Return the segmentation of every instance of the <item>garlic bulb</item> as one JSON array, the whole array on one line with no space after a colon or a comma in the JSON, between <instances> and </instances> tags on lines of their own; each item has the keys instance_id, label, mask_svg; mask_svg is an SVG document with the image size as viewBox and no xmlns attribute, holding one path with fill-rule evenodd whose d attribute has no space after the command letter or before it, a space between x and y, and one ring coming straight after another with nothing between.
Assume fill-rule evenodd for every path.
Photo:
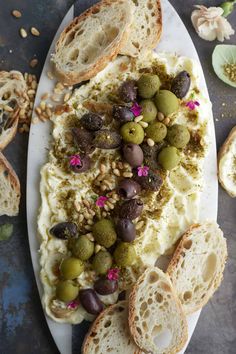
<instances>
[{"instance_id":1,"label":"garlic bulb","mask_svg":"<svg viewBox=\"0 0 236 354\"><path fill-rule=\"evenodd\" d=\"M211 7L207 8L204 6L196 5L197 10L193 10L191 17L192 22L195 29L198 34L202 39L210 41L217 39L222 42L226 39L230 39L230 35L233 35L235 31L232 28L229 22L222 15L224 11L221 7Z\"/></svg>"}]
</instances>

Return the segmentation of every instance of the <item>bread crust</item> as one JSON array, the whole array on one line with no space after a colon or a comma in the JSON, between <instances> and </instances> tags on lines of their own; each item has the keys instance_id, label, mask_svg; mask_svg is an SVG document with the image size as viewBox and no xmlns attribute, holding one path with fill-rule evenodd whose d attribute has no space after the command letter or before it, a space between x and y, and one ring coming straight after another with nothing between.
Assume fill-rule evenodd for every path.
<instances>
[{"instance_id":1,"label":"bread crust","mask_svg":"<svg viewBox=\"0 0 236 354\"><path fill-rule=\"evenodd\" d=\"M117 56L119 52L121 47L125 44L128 38L131 22L130 24L123 33L119 41L115 41L117 42L110 47L108 54L102 56L91 66L89 70L85 70L78 73L76 72L66 72L60 69L56 63L55 68L56 74L59 80L65 84L69 85L73 85L81 82L86 81L95 76L96 74L104 69L110 61L114 60ZM74 19L62 32L59 39L56 44L56 53L61 45L65 38L68 34L74 27L94 13L98 11L103 7L108 7L118 0L102 0L102 1L94 5L79 16Z\"/></svg>"},{"instance_id":2,"label":"bread crust","mask_svg":"<svg viewBox=\"0 0 236 354\"><path fill-rule=\"evenodd\" d=\"M152 38L148 38L147 36L147 40L145 44L145 50L150 50L155 49L160 40L162 34L163 26L163 20L161 2L160 0L156 0L156 6L154 10L153 10L155 14L156 20L156 36L148 36ZM135 57L137 57L139 54L144 48L141 48L141 50L137 50L136 54L135 54L130 50L127 48L121 48L120 53L120 54ZM129 33L128 40L130 39L131 33Z\"/></svg>"},{"instance_id":3,"label":"bread crust","mask_svg":"<svg viewBox=\"0 0 236 354\"><path fill-rule=\"evenodd\" d=\"M20 198L21 194L20 189L20 183L18 177L15 172L11 165L2 153L0 151L0 175L2 175L2 178L7 178L9 181L11 186L12 186L18 197L17 204L18 202L18 210L19 208ZM13 216L14 216L18 214L18 212L16 213L8 214L6 215ZM5 215L5 213L4 212L0 210L0 215Z\"/></svg>"},{"instance_id":4,"label":"bread crust","mask_svg":"<svg viewBox=\"0 0 236 354\"><path fill-rule=\"evenodd\" d=\"M189 251L185 249L184 244L185 242L191 234L193 230L198 228L202 225L197 223L192 225L191 225L188 230L184 233L179 244L176 249L167 269L167 273L169 274L171 280L174 287L176 287L176 279L174 279L172 275L174 271L177 267L179 263L183 258L185 253ZM191 310L185 311L187 310L184 311L186 315L193 313L205 306L216 290L219 286L223 278L223 270L214 280L214 284L213 288L210 288L210 289L199 305L192 306ZM227 248L221 265L221 269L225 269L224 268L227 258Z\"/></svg>"},{"instance_id":5,"label":"bread crust","mask_svg":"<svg viewBox=\"0 0 236 354\"><path fill-rule=\"evenodd\" d=\"M227 188L224 182L223 178L221 178L220 168L220 164L221 160L224 156L230 149L231 144L236 138L236 126L232 128L228 136L223 144L219 150L218 155L218 178L221 185L230 196L234 198L235 196L236 198L236 189L234 194L229 190Z\"/></svg>"},{"instance_id":6,"label":"bread crust","mask_svg":"<svg viewBox=\"0 0 236 354\"><path fill-rule=\"evenodd\" d=\"M102 321L103 323L104 318L110 315L112 315L113 310L118 306L125 307L127 306L127 302L125 301L122 301L110 306L103 311L95 320L92 324L84 340L82 348L82 353L85 354L92 354L89 352L90 344L93 340L93 336L92 334L93 332L97 333L99 331ZM137 346L137 350L135 350L133 354L142 354L142 352Z\"/></svg>"},{"instance_id":7,"label":"bread crust","mask_svg":"<svg viewBox=\"0 0 236 354\"><path fill-rule=\"evenodd\" d=\"M150 352L145 349L146 348L141 347L139 338L140 336L139 332L137 330L136 326L134 325L135 321L134 322L135 316L139 313L137 313L135 304L136 304L139 286L143 281L148 273L149 273L154 270L152 269L157 269L157 267L150 267L152 268L147 268L145 272L141 276L133 287L129 297L129 316L128 318L130 331L133 338L136 344L140 347L143 352L148 354ZM168 274L165 274L172 291L172 295L174 299L176 307L177 307L179 311L182 315L182 319L184 323L184 327L183 334L182 338L180 342L172 351L164 352L167 354L173 354L177 353L183 348L187 341L188 340L187 321L180 302L177 294L174 288L175 287L172 287L170 279Z\"/></svg>"}]
</instances>

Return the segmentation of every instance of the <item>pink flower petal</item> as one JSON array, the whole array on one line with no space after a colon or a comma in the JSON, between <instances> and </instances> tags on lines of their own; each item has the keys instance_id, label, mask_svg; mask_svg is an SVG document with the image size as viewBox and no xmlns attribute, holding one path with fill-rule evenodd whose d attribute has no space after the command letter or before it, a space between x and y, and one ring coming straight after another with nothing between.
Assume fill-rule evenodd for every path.
<instances>
[{"instance_id":1,"label":"pink flower petal","mask_svg":"<svg viewBox=\"0 0 236 354\"><path fill-rule=\"evenodd\" d=\"M130 109L130 110L134 115L136 117L140 115L142 111L142 108L136 101L131 108Z\"/></svg>"},{"instance_id":2,"label":"pink flower petal","mask_svg":"<svg viewBox=\"0 0 236 354\"><path fill-rule=\"evenodd\" d=\"M70 309L75 309L79 306L79 302L75 300L72 301L67 304L67 308Z\"/></svg>"},{"instance_id":3,"label":"pink flower petal","mask_svg":"<svg viewBox=\"0 0 236 354\"><path fill-rule=\"evenodd\" d=\"M105 206L105 202L109 199L105 196L101 196L97 199L96 204L97 206L101 207L101 208Z\"/></svg>"},{"instance_id":4,"label":"pink flower petal","mask_svg":"<svg viewBox=\"0 0 236 354\"><path fill-rule=\"evenodd\" d=\"M114 269L110 269L107 274L108 281L109 280L118 280L119 276L120 269L116 268L112 268Z\"/></svg>"},{"instance_id":5,"label":"pink flower petal","mask_svg":"<svg viewBox=\"0 0 236 354\"><path fill-rule=\"evenodd\" d=\"M81 166L81 160L80 155L73 155L69 157L70 162L70 166Z\"/></svg>"}]
</instances>

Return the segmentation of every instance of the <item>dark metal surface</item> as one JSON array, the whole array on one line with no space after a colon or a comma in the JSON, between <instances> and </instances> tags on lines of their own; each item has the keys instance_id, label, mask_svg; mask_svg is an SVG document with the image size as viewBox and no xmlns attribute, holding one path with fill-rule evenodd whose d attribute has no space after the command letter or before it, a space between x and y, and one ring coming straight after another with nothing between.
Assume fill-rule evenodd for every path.
<instances>
[{"instance_id":1,"label":"dark metal surface","mask_svg":"<svg viewBox=\"0 0 236 354\"><path fill-rule=\"evenodd\" d=\"M24 134L18 134L16 138L7 148L4 153L16 170L21 182L22 199L19 217L14 218L0 217L0 223L9 222L14 223L14 234L9 241L0 242L0 354L53 354L58 352L47 328L40 302L33 273L29 251L27 236L25 202L27 143L28 137ZM0 0L0 70L18 69L24 71L40 74L49 46L58 27L66 12L74 0L7 0ZM203 311L187 352L189 354L236 354L236 238L235 234L236 224L235 218L236 210L235 200L231 199L220 187L219 194L219 213L218 220L228 240L229 258L223 283L220 289ZM217 42L206 42L198 38L191 25L190 16L193 6L196 2L192 0L170 0L178 12L188 29L200 56L213 106L218 147L222 144L232 126L236 124L236 90L222 83L213 72L211 64L211 54ZM18 32L20 27L25 27L28 31L31 26L37 27L42 35L38 38L29 35L25 40L21 38ZM30 69L28 63L35 54L40 63L36 69ZM15 19L10 15L12 9L18 9L22 11L23 15L21 19ZM206 0L197 2L209 6L219 5L220 1L214 1ZM236 12L228 18L236 30ZM236 43L235 35L227 43Z\"/></svg>"}]
</instances>

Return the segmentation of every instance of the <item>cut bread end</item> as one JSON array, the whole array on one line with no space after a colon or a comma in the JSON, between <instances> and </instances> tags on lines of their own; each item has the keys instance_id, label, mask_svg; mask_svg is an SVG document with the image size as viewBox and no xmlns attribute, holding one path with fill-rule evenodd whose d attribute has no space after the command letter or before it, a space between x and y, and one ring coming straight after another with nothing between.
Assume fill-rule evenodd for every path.
<instances>
[{"instance_id":1,"label":"cut bread end","mask_svg":"<svg viewBox=\"0 0 236 354\"><path fill-rule=\"evenodd\" d=\"M178 246L168 267L167 272L169 274L183 307L185 313L188 314L192 313L203 307L208 301L217 289L222 281L225 264L227 257L227 251L226 240L223 236L223 233L215 221L192 225L188 231L183 236Z\"/></svg>"},{"instance_id":2,"label":"cut bread end","mask_svg":"<svg viewBox=\"0 0 236 354\"><path fill-rule=\"evenodd\" d=\"M181 306L180 302L168 276L156 267L151 267L146 270L132 290L129 300L129 325L131 333L137 345L145 352L159 354L175 353L182 349L186 342L188 337L186 319Z\"/></svg>"}]
</instances>

